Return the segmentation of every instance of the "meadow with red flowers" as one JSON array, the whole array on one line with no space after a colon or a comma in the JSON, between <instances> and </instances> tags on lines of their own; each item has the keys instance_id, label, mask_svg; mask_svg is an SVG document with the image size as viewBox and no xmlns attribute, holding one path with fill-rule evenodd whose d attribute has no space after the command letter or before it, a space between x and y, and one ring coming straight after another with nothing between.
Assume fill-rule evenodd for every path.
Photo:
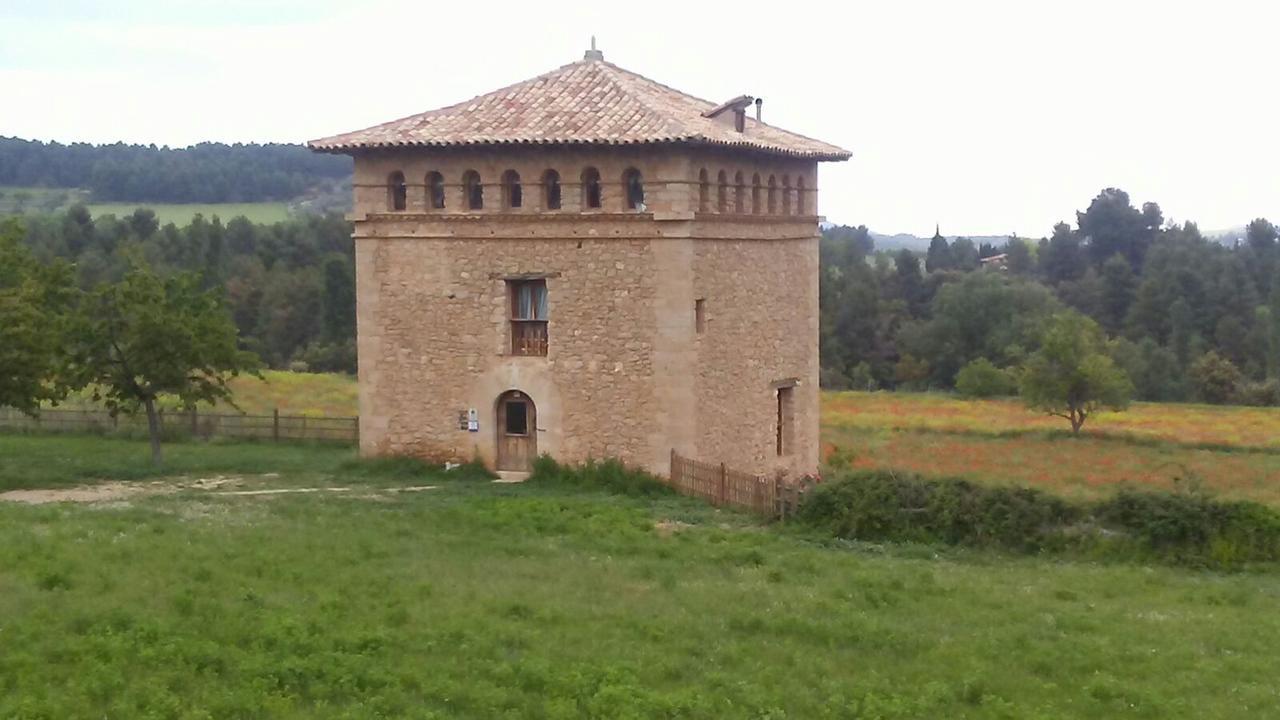
<instances>
[{"instance_id":1,"label":"meadow with red flowers","mask_svg":"<svg viewBox=\"0 0 1280 720\"><path fill-rule=\"evenodd\" d=\"M1274 409L1177 404L1136 403L1126 412L1101 413L1090 419L1080 437L1072 437L1065 421L1026 409L1015 400L970 400L939 394L841 392L824 394L822 416L824 451L829 458L834 452L855 469L896 469L937 477L961 477L979 482L1025 485L1076 498L1096 497L1124 485L1155 489L1200 488L1225 498L1249 499L1280 506L1280 412Z\"/></svg>"}]
</instances>

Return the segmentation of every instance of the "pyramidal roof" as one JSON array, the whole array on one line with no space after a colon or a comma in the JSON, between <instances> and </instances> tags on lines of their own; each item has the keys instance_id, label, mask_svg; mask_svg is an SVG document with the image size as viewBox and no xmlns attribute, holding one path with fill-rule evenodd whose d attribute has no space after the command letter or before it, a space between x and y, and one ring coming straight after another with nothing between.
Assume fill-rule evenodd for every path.
<instances>
[{"instance_id":1,"label":"pyramidal roof","mask_svg":"<svg viewBox=\"0 0 1280 720\"><path fill-rule=\"evenodd\" d=\"M584 60L461 103L352 132L310 141L307 146L319 152L347 153L374 148L472 146L506 144L573 145L618 145L680 143L730 147L815 160L846 160L851 154L844 149L747 118L743 132L735 129L732 119L709 117L725 107L689 95L604 61L601 53L590 50Z\"/></svg>"}]
</instances>

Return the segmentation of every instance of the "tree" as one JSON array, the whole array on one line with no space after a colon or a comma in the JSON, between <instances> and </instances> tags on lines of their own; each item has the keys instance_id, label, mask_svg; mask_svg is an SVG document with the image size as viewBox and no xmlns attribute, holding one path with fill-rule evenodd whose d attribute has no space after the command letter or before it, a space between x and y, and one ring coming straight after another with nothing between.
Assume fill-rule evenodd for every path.
<instances>
[{"instance_id":1,"label":"tree","mask_svg":"<svg viewBox=\"0 0 1280 720\"><path fill-rule=\"evenodd\" d=\"M955 263L951 253L949 244L944 236L938 230L931 240L926 256L925 266L926 272L932 273L937 271L955 268Z\"/></svg>"},{"instance_id":2,"label":"tree","mask_svg":"<svg viewBox=\"0 0 1280 720\"><path fill-rule=\"evenodd\" d=\"M1050 284L1056 285L1062 282L1077 279L1084 275L1088 265L1086 257L1078 235L1065 223L1058 223L1054 228L1053 236L1043 246L1040 258L1041 269Z\"/></svg>"},{"instance_id":3,"label":"tree","mask_svg":"<svg viewBox=\"0 0 1280 720\"><path fill-rule=\"evenodd\" d=\"M953 268L968 271L978 268L980 264L979 251L972 241L964 237L959 237L951 245L950 252Z\"/></svg>"},{"instance_id":4,"label":"tree","mask_svg":"<svg viewBox=\"0 0 1280 720\"><path fill-rule=\"evenodd\" d=\"M929 319L903 326L898 338L901 351L927 363L933 384L942 387L952 387L959 369L972 360L984 356L999 365L1008 367L1020 362L1023 350L1035 346L1040 323L1063 308L1045 286L997 273L976 272L962 274L957 281L942 285L934 298Z\"/></svg>"},{"instance_id":5,"label":"tree","mask_svg":"<svg viewBox=\"0 0 1280 720\"><path fill-rule=\"evenodd\" d=\"M118 283L100 285L86 297L72 321L68 339L72 385L92 388L94 401L102 401L111 413L146 411L153 463L162 462L157 401L163 394L177 397L185 407L194 407L197 402L231 401L227 380L243 372L256 373L257 357L238 349L236 328L224 306L220 290L203 290L197 272L162 278L146 266L134 266Z\"/></svg>"},{"instance_id":6,"label":"tree","mask_svg":"<svg viewBox=\"0 0 1280 720\"><path fill-rule=\"evenodd\" d=\"M1100 409L1124 410L1129 405L1134 389L1129 379L1106 353L1104 337L1098 325L1092 320L1076 313L1067 312L1055 315L1048 323L1042 337L1040 349L1032 354L1022 368L1018 390L1027 406L1069 420L1073 433L1077 434L1090 416Z\"/></svg>"},{"instance_id":7,"label":"tree","mask_svg":"<svg viewBox=\"0 0 1280 720\"><path fill-rule=\"evenodd\" d=\"M1101 286L1101 315L1104 326L1109 332L1115 333L1120 330L1135 296L1137 282L1129 263L1123 256L1117 253L1103 263L1100 274Z\"/></svg>"},{"instance_id":8,"label":"tree","mask_svg":"<svg viewBox=\"0 0 1280 720\"><path fill-rule=\"evenodd\" d=\"M61 331L63 313L71 301L73 292L70 268L62 263L39 265L19 241L22 231L16 222L10 221L0 226L0 406L14 407L28 414L34 414L42 402L60 400L67 390L58 380L58 371L61 361Z\"/></svg>"},{"instance_id":9,"label":"tree","mask_svg":"<svg viewBox=\"0 0 1280 720\"><path fill-rule=\"evenodd\" d=\"M1129 197L1124 191L1114 188L1106 188L1094 199L1086 211L1076 214L1080 235L1088 239L1088 246L1094 265L1098 266L1117 253L1121 254L1132 267L1141 267L1147 249L1163 221L1159 206L1148 202L1141 211L1131 206Z\"/></svg>"},{"instance_id":10,"label":"tree","mask_svg":"<svg viewBox=\"0 0 1280 720\"><path fill-rule=\"evenodd\" d=\"M1242 383L1242 375L1235 365L1228 359L1222 357L1215 352L1211 351L1204 354L1191 365L1189 372L1196 391L1197 398L1205 402L1215 404L1225 404L1234 401Z\"/></svg>"},{"instance_id":11,"label":"tree","mask_svg":"<svg viewBox=\"0 0 1280 720\"><path fill-rule=\"evenodd\" d=\"M1005 248L1007 255L1007 267L1011 274L1026 276L1033 274L1035 270L1035 259L1027 242L1017 238L1011 238Z\"/></svg>"}]
</instances>

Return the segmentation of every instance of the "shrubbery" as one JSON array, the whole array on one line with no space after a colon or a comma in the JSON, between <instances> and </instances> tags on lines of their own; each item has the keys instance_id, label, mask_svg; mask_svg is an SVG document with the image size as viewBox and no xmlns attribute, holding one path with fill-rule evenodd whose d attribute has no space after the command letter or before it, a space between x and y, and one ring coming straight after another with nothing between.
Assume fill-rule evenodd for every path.
<instances>
[{"instance_id":1,"label":"shrubbery","mask_svg":"<svg viewBox=\"0 0 1280 720\"><path fill-rule=\"evenodd\" d=\"M1016 393L1016 382L1009 372L999 368L985 358L979 358L968 363L956 375L956 391L965 397L984 398L1010 396Z\"/></svg>"},{"instance_id":2,"label":"shrubbery","mask_svg":"<svg viewBox=\"0 0 1280 720\"><path fill-rule=\"evenodd\" d=\"M1072 503L1034 489L980 486L960 479L927 479L885 470L851 474L815 489L801 507L798 518L843 538L934 543L1027 552L1065 552L1078 554L1149 558L1188 565L1227 568L1249 563L1280 560L1280 513L1259 503L1217 500L1198 491L1166 492L1122 490L1106 500Z\"/></svg>"},{"instance_id":3,"label":"shrubbery","mask_svg":"<svg viewBox=\"0 0 1280 720\"><path fill-rule=\"evenodd\" d=\"M657 477L645 471L628 467L620 461L613 459L602 461L588 460L585 464L573 466L560 464L547 454L535 459L530 481L538 483L556 483L584 489L600 489L630 496L647 496L673 494L674 490Z\"/></svg>"}]
</instances>

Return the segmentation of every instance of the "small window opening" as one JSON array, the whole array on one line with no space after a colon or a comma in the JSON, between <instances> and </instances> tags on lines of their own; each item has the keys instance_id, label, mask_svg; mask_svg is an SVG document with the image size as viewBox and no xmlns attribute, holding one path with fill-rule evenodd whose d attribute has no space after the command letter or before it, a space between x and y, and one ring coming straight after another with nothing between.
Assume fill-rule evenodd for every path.
<instances>
[{"instance_id":1,"label":"small window opening","mask_svg":"<svg viewBox=\"0 0 1280 720\"><path fill-rule=\"evenodd\" d=\"M695 328L697 334L704 334L706 326L706 303L705 298L699 298L695 300Z\"/></svg>"},{"instance_id":2,"label":"small window opening","mask_svg":"<svg viewBox=\"0 0 1280 720\"><path fill-rule=\"evenodd\" d=\"M623 175L623 183L626 194L627 209L645 211L643 179L639 171L633 168L628 168Z\"/></svg>"},{"instance_id":3,"label":"small window opening","mask_svg":"<svg viewBox=\"0 0 1280 720\"><path fill-rule=\"evenodd\" d=\"M428 198L428 206L433 209L443 209L445 206L445 191L443 177L440 173L434 171L427 174L426 179L426 183Z\"/></svg>"},{"instance_id":4,"label":"small window opening","mask_svg":"<svg viewBox=\"0 0 1280 720\"><path fill-rule=\"evenodd\" d=\"M797 215L806 215L806 204L807 200L806 195L805 181L803 177L799 177L797 180L796 207Z\"/></svg>"},{"instance_id":5,"label":"small window opening","mask_svg":"<svg viewBox=\"0 0 1280 720\"><path fill-rule=\"evenodd\" d=\"M762 188L760 175L758 173L753 175L751 194L751 212L754 214L760 214L763 210L761 192Z\"/></svg>"},{"instance_id":6,"label":"small window opening","mask_svg":"<svg viewBox=\"0 0 1280 720\"><path fill-rule=\"evenodd\" d=\"M772 215L777 213L777 183L775 177L771 175L768 179L767 190L767 213Z\"/></svg>"},{"instance_id":7,"label":"small window opening","mask_svg":"<svg viewBox=\"0 0 1280 720\"><path fill-rule=\"evenodd\" d=\"M699 177L699 212L708 212L710 209L710 190L707 170L705 168L700 170Z\"/></svg>"},{"instance_id":8,"label":"small window opening","mask_svg":"<svg viewBox=\"0 0 1280 720\"><path fill-rule=\"evenodd\" d=\"M528 435L528 405L522 400L506 400L505 405L505 434L511 436L521 436Z\"/></svg>"},{"instance_id":9,"label":"small window opening","mask_svg":"<svg viewBox=\"0 0 1280 720\"><path fill-rule=\"evenodd\" d=\"M734 209L736 213L741 214L745 212L746 193L743 173L738 171L735 175L735 205Z\"/></svg>"},{"instance_id":10,"label":"small window opening","mask_svg":"<svg viewBox=\"0 0 1280 720\"><path fill-rule=\"evenodd\" d=\"M717 212L722 213L728 212L728 183L726 174L723 170L718 173L718 185Z\"/></svg>"},{"instance_id":11,"label":"small window opening","mask_svg":"<svg viewBox=\"0 0 1280 720\"><path fill-rule=\"evenodd\" d=\"M407 207L407 187L403 173L399 171L395 171L388 176L388 208L393 211L404 211Z\"/></svg>"},{"instance_id":12,"label":"small window opening","mask_svg":"<svg viewBox=\"0 0 1280 720\"><path fill-rule=\"evenodd\" d=\"M548 325L549 313L547 289L545 279L508 281L511 300L511 350L513 355L534 356L546 356L548 347Z\"/></svg>"},{"instance_id":13,"label":"small window opening","mask_svg":"<svg viewBox=\"0 0 1280 720\"><path fill-rule=\"evenodd\" d=\"M794 441L794 387L777 388L776 455L781 456L787 455L792 452Z\"/></svg>"},{"instance_id":14,"label":"small window opening","mask_svg":"<svg viewBox=\"0 0 1280 720\"><path fill-rule=\"evenodd\" d=\"M583 206L586 208L597 209L602 207L602 192L599 172L594 168L588 168L582 172L581 180L583 195Z\"/></svg>"},{"instance_id":15,"label":"small window opening","mask_svg":"<svg viewBox=\"0 0 1280 720\"><path fill-rule=\"evenodd\" d=\"M553 170L548 170L544 173L543 180L543 184L545 204L546 209L551 210L558 210L562 208L561 186L560 177L557 171Z\"/></svg>"},{"instance_id":16,"label":"small window opening","mask_svg":"<svg viewBox=\"0 0 1280 720\"><path fill-rule=\"evenodd\" d=\"M518 209L522 207L523 199L521 182L519 174L514 170L507 170L502 177L502 189L504 208L509 209Z\"/></svg>"},{"instance_id":17,"label":"small window opening","mask_svg":"<svg viewBox=\"0 0 1280 720\"><path fill-rule=\"evenodd\" d=\"M463 174L463 183L468 209L473 210L478 210L483 209L484 204L483 187L478 173L472 169Z\"/></svg>"},{"instance_id":18,"label":"small window opening","mask_svg":"<svg viewBox=\"0 0 1280 720\"><path fill-rule=\"evenodd\" d=\"M784 175L782 181L782 211L784 215L790 215L792 210L791 187L790 175Z\"/></svg>"}]
</instances>

